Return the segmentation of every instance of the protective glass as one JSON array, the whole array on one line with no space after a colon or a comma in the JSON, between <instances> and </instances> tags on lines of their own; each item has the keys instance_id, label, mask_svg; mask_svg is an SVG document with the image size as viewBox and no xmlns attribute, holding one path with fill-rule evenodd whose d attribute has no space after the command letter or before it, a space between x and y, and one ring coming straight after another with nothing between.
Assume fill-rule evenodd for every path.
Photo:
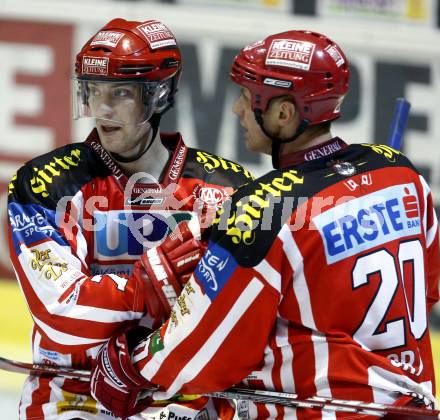
<instances>
[{"instance_id":1,"label":"protective glass","mask_svg":"<svg viewBox=\"0 0 440 420\"><path fill-rule=\"evenodd\" d=\"M171 90L170 80L159 82L137 81L125 81L83 80L78 78L74 78L72 91L73 105L73 117L75 120L81 118L92 118L109 121L120 125L137 123L142 124L149 120L154 113L158 113L164 110L168 104L168 97Z\"/></svg>"}]
</instances>

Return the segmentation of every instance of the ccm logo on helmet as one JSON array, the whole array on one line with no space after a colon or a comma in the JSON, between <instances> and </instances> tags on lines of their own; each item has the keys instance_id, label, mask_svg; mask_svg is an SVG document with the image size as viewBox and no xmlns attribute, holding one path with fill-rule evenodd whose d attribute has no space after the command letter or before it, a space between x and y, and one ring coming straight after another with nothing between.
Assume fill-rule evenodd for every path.
<instances>
[{"instance_id":1,"label":"ccm logo on helmet","mask_svg":"<svg viewBox=\"0 0 440 420\"><path fill-rule=\"evenodd\" d=\"M264 79L263 83L267 85L270 85L283 88L289 88L292 86L292 82L288 81L270 78L269 79L268 77Z\"/></svg>"}]
</instances>

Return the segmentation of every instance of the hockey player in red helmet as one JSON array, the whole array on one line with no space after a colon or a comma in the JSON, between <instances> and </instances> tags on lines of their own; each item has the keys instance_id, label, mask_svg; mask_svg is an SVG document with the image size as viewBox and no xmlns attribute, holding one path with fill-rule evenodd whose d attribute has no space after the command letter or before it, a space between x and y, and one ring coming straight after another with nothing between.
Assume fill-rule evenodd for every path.
<instances>
[{"instance_id":1,"label":"hockey player in red helmet","mask_svg":"<svg viewBox=\"0 0 440 420\"><path fill-rule=\"evenodd\" d=\"M21 167L11 182L8 205L11 259L35 323L32 336L33 362L85 369L91 369L95 356L104 342L126 325L160 326L183 286L185 272L193 264L205 245L192 234L208 227L209 215L241 185L252 178L248 171L236 163L202 150L187 147L179 133L160 133L160 116L173 105L182 67L182 58L174 35L163 23L156 20L141 22L114 19L92 36L77 55L73 85L74 118L93 118L96 126L84 142L69 144L33 159ZM30 377L25 382L20 407L20 419L66 420L71 419L114 419L115 415L91 397L89 384L81 381ZM228 402L196 396L155 403L141 414L129 418L231 418L235 411ZM150 279L143 262L147 251L160 252L156 247L168 244L168 235L180 221L186 221L185 238L191 237L183 251L170 256L170 268L179 273L179 278L171 275ZM170 248L160 248L161 255L166 256Z\"/></svg>"},{"instance_id":2,"label":"hockey player in red helmet","mask_svg":"<svg viewBox=\"0 0 440 420\"><path fill-rule=\"evenodd\" d=\"M249 149L273 155L275 169L237 190L229 202L218 211L207 249L179 298L187 310L184 315L177 311L153 334L145 336L136 328L124 332L109 341L100 351L92 378L92 393L107 407L133 408L133 403L145 387L159 387L150 395L151 401L181 393L220 391L238 383L251 388L298 394L301 399L314 396L395 405L412 405L428 410L435 405L435 381L427 315L439 298L440 257L438 224L429 185L404 155L386 145L349 144L330 134L330 122L339 116L341 103L348 88L348 62L340 47L324 35L308 31L289 31L273 35L242 50L236 57L231 70L232 79L240 85L241 93L233 108L244 128ZM351 420L376 420L376 415L258 403L254 401L240 401L239 416L246 419ZM120 385L109 386L113 374Z\"/></svg>"},{"instance_id":3,"label":"hockey player in red helmet","mask_svg":"<svg viewBox=\"0 0 440 420\"><path fill-rule=\"evenodd\" d=\"M96 119L96 126L102 145L117 160L124 163L138 161L152 146L157 135L161 115L173 106L182 66L182 59L174 34L162 23L155 20L143 22L129 22L122 19L114 19L86 43L76 58L75 69L76 76L73 81L73 102L74 118L91 117ZM161 148L158 143L154 151Z\"/></svg>"},{"instance_id":4,"label":"hockey player in red helmet","mask_svg":"<svg viewBox=\"0 0 440 420\"><path fill-rule=\"evenodd\" d=\"M340 117L341 104L348 89L349 75L349 67L346 57L338 45L322 34L308 31L289 31L270 36L243 49L235 58L231 71L231 79L242 87L242 95L234 107L234 112L241 117L245 103L249 102L249 108L253 115L247 115L245 119L241 118L242 123L255 119L262 132L255 136L246 134L253 140L247 144L251 150L256 147L252 143L262 141L266 146L266 150L256 150L269 153L269 139L273 165L278 168L280 155L285 155L286 151L303 149L311 136L322 140L321 135L327 132L329 137L329 124L325 124ZM289 124L275 131L270 127L269 116L274 110L270 109L271 100L276 99L285 109L283 115ZM290 112L295 114L293 121L288 118ZM254 138L264 136L264 140Z\"/></svg>"}]
</instances>

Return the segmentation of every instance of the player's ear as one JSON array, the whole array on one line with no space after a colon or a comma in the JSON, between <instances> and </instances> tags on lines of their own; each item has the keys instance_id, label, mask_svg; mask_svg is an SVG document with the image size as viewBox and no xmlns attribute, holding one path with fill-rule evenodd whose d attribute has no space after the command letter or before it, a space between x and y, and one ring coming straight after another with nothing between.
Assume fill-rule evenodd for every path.
<instances>
[{"instance_id":1,"label":"player's ear","mask_svg":"<svg viewBox=\"0 0 440 420\"><path fill-rule=\"evenodd\" d=\"M294 120L296 108L292 101L291 101L287 99L283 99L278 102L278 119L279 123L281 126L285 126L289 124Z\"/></svg>"}]
</instances>

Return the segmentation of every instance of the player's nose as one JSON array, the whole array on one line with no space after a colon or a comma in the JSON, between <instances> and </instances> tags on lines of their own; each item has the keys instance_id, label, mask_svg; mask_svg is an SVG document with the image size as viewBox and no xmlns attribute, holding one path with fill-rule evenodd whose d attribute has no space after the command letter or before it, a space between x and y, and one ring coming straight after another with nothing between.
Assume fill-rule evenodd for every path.
<instances>
[{"instance_id":1,"label":"player's nose","mask_svg":"<svg viewBox=\"0 0 440 420\"><path fill-rule=\"evenodd\" d=\"M108 102L104 101L102 101L99 106L98 109L98 117L100 118L104 118L109 119L114 116L114 109Z\"/></svg>"}]
</instances>

